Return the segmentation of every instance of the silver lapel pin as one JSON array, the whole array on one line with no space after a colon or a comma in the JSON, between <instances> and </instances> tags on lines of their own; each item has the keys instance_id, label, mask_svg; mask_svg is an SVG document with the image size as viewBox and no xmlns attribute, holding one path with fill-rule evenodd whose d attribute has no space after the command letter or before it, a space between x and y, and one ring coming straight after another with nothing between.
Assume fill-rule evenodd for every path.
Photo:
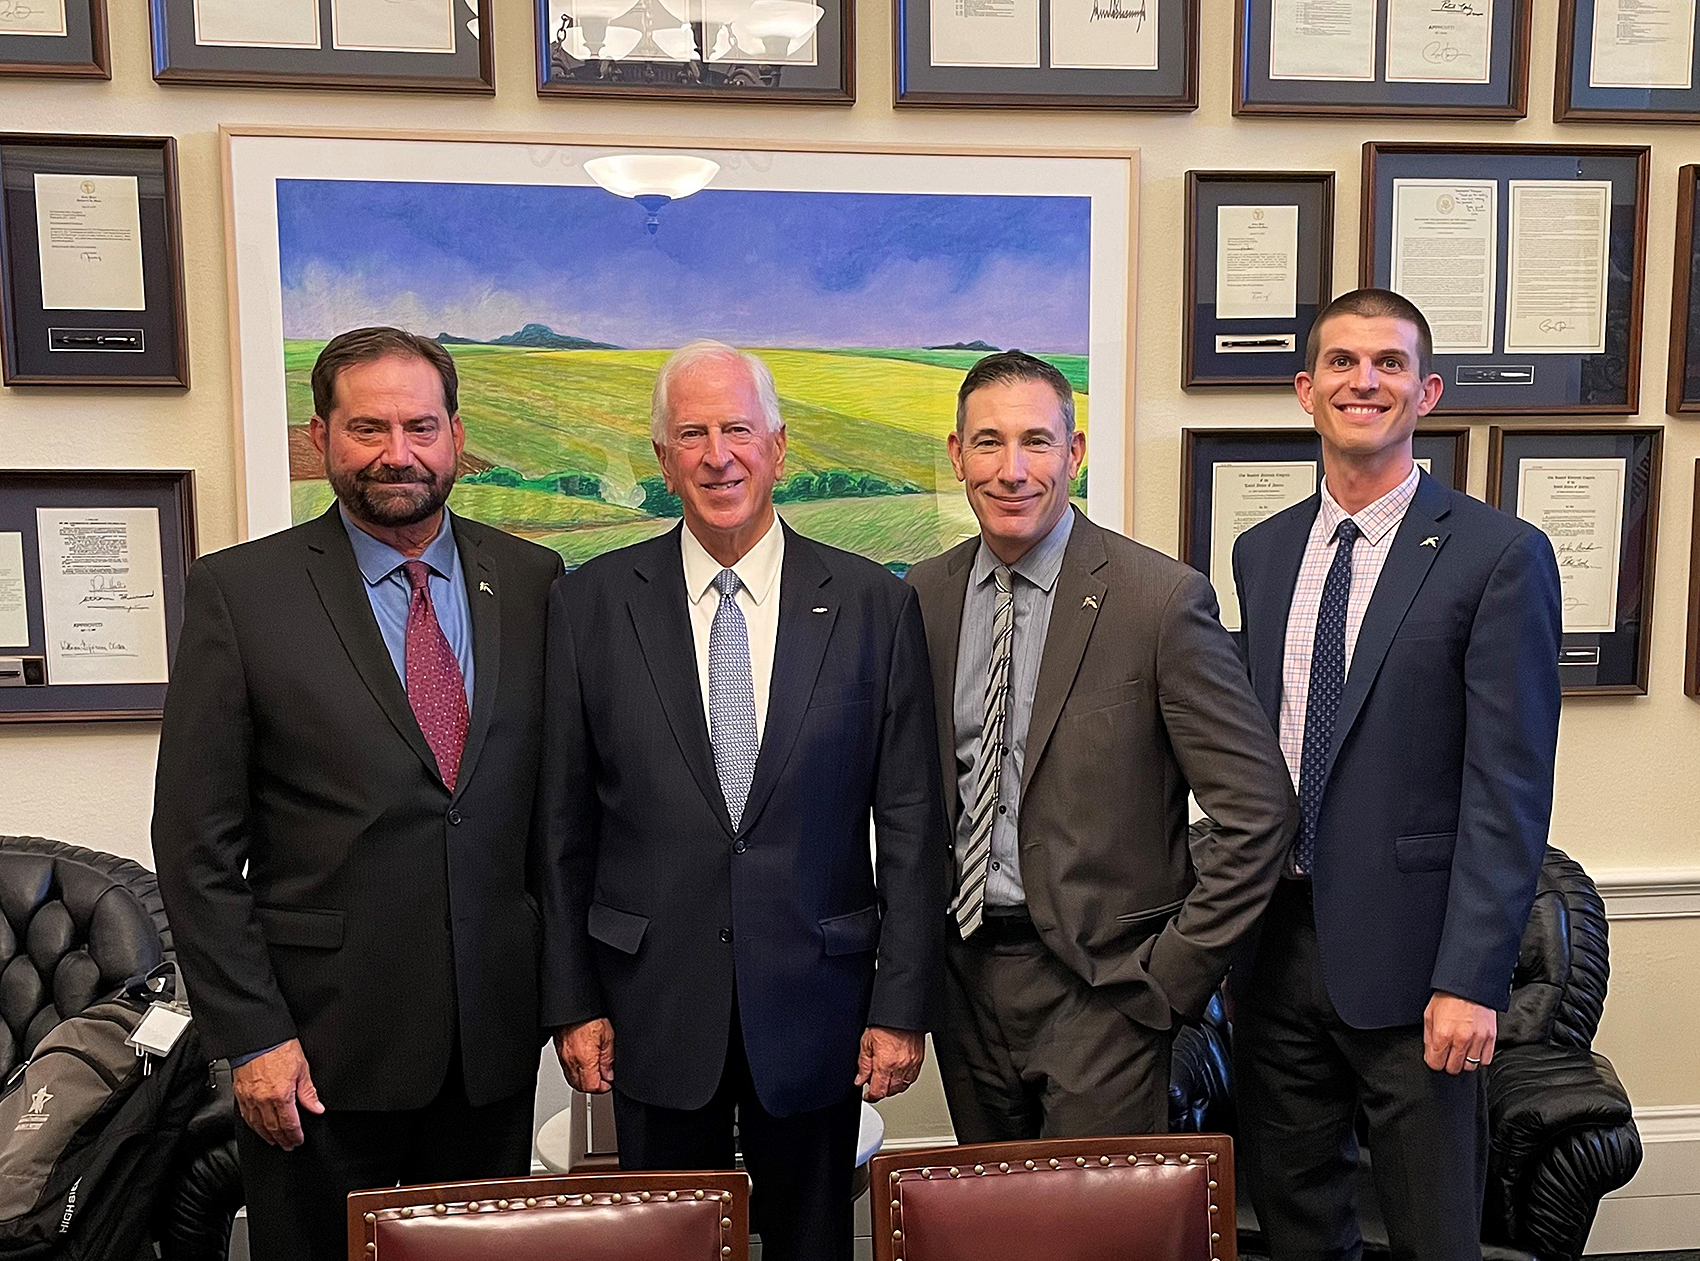
<instances>
[{"instance_id":1,"label":"silver lapel pin","mask_svg":"<svg viewBox=\"0 0 1700 1261\"><path fill-rule=\"evenodd\" d=\"M1084 597L1081 608L1090 607L1096 610L1099 606L1098 598L1094 595L1089 594Z\"/></svg>"},{"instance_id":2,"label":"silver lapel pin","mask_svg":"<svg viewBox=\"0 0 1700 1261\"><path fill-rule=\"evenodd\" d=\"M1427 536L1419 546L1430 547L1438 550L1439 536Z\"/></svg>"},{"instance_id":3,"label":"silver lapel pin","mask_svg":"<svg viewBox=\"0 0 1700 1261\"><path fill-rule=\"evenodd\" d=\"M814 608L810 611L815 614L824 614L829 611L827 607L823 606L819 606Z\"/></svg>"},{"instance_id":4,"label":"silver lapel pin","mask_svg":"<svg viewBox=\"0 0 1700 1261\"><path fill-rule=\"evenodd\" d=\"M479 588L482 593L493 596L494 594L493 590L487 581L480 581Z\"/></svg>"}]
</instances>

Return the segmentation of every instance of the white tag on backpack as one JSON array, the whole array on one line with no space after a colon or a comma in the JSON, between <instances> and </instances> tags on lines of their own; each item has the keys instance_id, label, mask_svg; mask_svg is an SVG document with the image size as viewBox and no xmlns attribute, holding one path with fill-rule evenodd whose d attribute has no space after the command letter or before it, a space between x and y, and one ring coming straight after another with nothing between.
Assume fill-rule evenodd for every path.
<instances>
[{"instance_id":1,"label":"white tag on backpack","mask_svg":"<svg viewBox=\"0 0 1700 1261\"><path fill-rule=\"evenodd\" d=\"M167 1004L153 1004L125 1042L136 1047L139 1053L166 1056L190 1023L191 1017L188 1012Z\"/></svg>"}]
</instances>

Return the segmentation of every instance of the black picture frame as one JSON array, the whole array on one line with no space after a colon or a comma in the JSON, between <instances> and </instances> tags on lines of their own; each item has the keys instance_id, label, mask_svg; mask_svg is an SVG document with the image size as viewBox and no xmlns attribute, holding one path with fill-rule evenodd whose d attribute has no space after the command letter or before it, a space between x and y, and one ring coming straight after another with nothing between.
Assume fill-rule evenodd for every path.
<instances>
[{"instance_id":1,"label":"black picture frame","mask_svg":"<svg viewBox=\"0 0 1700 1261\"><path fill-rule=\"evenodd\" d=\"M36 518L37 507L96 508L153 507L159 514L167 656L174 655L181 630L187 569L196 556L194 474L187 470L0 470L0 533L21 533L29 644L0 646L0 684L0 723L159 719L167 684L55 684L48 666Z\"/></svg>"},{"instance_id":2,"label":"black picture frame","mask_svg":"<svg viewBox=\"0 0 1700 1261\"><path fill-rule=\"evenodd\" d=\"M1675 123L1700 121L1700 38L1695 38L1690 51L1689 80L1687 88L1594 85L1593 27L1598 10L1596 0L1561 0L1558 21L1558 43L1553 120L1560 122L1626 122Z\"/></svg>"},{"instance_id":3,"label":"black picture frame","mask_svg":"<svg viewBox=\"0 0 1700 1261\"><path fill-rule=\"evenodd\" d=\"M1648 689L1658 517L1664 432L1661 426L1619 426L1607 428L1495 427L1490 430L1487 493L1489 504L1516 515L1521 464L1530 459L1621 458L1626 461L1614 630L1607 632L1566 632L1561 639L1560 673L1565 695L1645 695ZM1562 572L1568 566L1566 539L1553 539Z\"/></svg>"},{"instance_id":4,"label":"black picture frame","mask_svg":"<svg viewBox=\"0 0 1700 1261\"><path fill-rule=\"evenodd\" d=\"M1213 557L1215 468L1218 463L1313 463L1316 471L1306 493L1314 493L1322 478L1320 439L1315 429L1307 427L1269 427L1261 428L1190 428L1182 431L1182 481L1180 503L1180 558L1212 580L1216 587L1225 627L1239 629L1233 594L1223 592L1229 559ZM1417 460L1428 462L1428 473L1449 488L1467 492L1470 430L1467 426L1423 426L1415 432L1412 451Z\"/></svg>"},{"instance_id":5,"label":"black picture frame","mask_svg":"<svg viewBox=\"0 0 1700 1261\"><path fill-rule=\"evenodd\" d=\"M62 135L0 133L0 382L7 386L189 386L189 364L175 139L171 137ZM36 210L35 175L132 176L137 182L145 307L140 310L48 309L43 293Z\"/></svg>"},{"instance_id":6,"label":"black picture frame","mask_svg":"<svg viewBox=\"0 0 1700 1261\"><path fill-rule=\"evenodd\" d=\"M813 29L816 53L813 64L786 61L785 36L772 37L773 61L761 61L741 52L756 36L735 34L734 23L711 21L710 7L747 9L750 0L638 0L616 18L578 17L575 0L533 0L538 95L543 96L733 100L822 105L851 104L855 101L855 0L812 0L822 12ZM661 29L688 30L693 48L688 60L668 59L652 34ZM618 29L641 31L636 49L617 58L594 55L608 52L610 35ZM738 60L724 59L731 52L741 53ZM782 0L800 10L797 0ZM654 56L641 56L647 46Z\"/></svg>"},{"instance_id":7,"label":"black picture frame","mask_svg":"<svg viewBox=\"0 0 1700 1261\"><path fill-rule=\"evenodd\" d=\"M63 21L57 33L23 34L14 29L0 40L0 76L63 77L111 79L106 0L56 0L63 5ZM6 18L0 15L0 31L6 26Z\"/></svg>"},{"instance_id":8,"label":"black picture frame","mask_svg":"<svg viewBox=\"0 0 1700 1261\"><path fill-rule=\"evenodd\" d=\"M169 85L312 86L364 90L422 91L494 95L491 0L449 0L453 52L337 48L335 0L318 0L317 45L271 46L248 44L199 42L195 0L150 0L154 80ZM254 0L257 8L267 0Z\"/></svg>"},{"instance_id":9,"label":"black picture frame","mask_svg":"<svg viewBox=\"0 0 1700 1261\"><path fill-rule=\"evenodd\" d=\"M1234 115L1288 116L1339 115L1393 117L1518 119L1527 115L1532 0L1501 0L1492 6L1486 83L1457 83L1407 80L1388 81L1387 75L1387 44L1392 0L1377 0L1372 79L1273 78L1271 38L1275 0L1236 0Z\"/></svg>"},{"instance_id":10,"label":"black picture frame","mask_svg":"<svg viewBox=\"0 0 1700 1261\"><path fill-rule=\"evenodd\" d=\"M1695 251L1700 242L1697 220L1700 215L1700 200L1697 196L1697 182L1700 178L1700 164L1681 167L1679 172L1669 357L1667 367L1666 408L1673 415L1700 412L1700 294L1700 255Z\"/></svg>"},{"instance_id":11,"label":"black picture frame","mask_svg":"<svg viewBox=\"0 0 1700 1261\"><path fill-rule=\"evenodd\" d=\"M1632 415L1639 409L1639 379L1650 152L1646 146L1603 146L1389 143L1368 142L1363 148L1360 285L1391 287L1394 181L1406 179L1493 181L1498 192L1492 349L1473 353L1436 353L1433 363L1446 385L1434 415ZM1510 181L1608 181L1610 193L1602 354L1504 352L1509 269Z\"/></svg>"},{"instance_id":12,"label":"black picture frame","mask_svg":"<svg viewBox=\"0 0 1700 1261\"><path fill-rule=\"evenodd\" d=\"M951 0L893 0L894 104L899 107L1041 107L1185 112L1198 108L1200 0L1100 0L1094 7L1112 20L1142 21L1148 4L1156 6L1158 31L1155 69L1093 68L1052 64L1051 0L1038 0L1038 64L1030 67L934 64L932 22L934 4L950 5Z\"/></svg>"},{"instance_id":13,"label":"black picture frame","mask_svg":"<svg viewBox=\"0 0 1700 1261\"><path fill-rule=\"evenodd\" d=\"M1305 345L1315 318L1332 296L1334 172L1264 172L1188 171L1186 190L1185 318L1183 322L1182 387L1186 389L1222 386L1290 386L1295 374L1303 369ZM1221 320L1217 316L1218 208L1225 206L1296 205L1299 211L1294 317ZM1266 349L1262 346L1277 338L1287 342L1284 348ZM1243 352L1225 348L1237 343L1251 347Z\"/></svg>"}]
</instances>

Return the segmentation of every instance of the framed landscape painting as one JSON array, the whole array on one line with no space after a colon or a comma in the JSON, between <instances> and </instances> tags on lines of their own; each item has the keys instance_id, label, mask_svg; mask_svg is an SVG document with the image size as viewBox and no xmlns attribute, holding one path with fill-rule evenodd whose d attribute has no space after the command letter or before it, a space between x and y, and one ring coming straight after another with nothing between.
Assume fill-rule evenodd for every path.
<instances>
[{"instance_id":1,"label":"framed landscape painting","mask_svg":"<svg viewBox=\"0 0 1700 1261\"><path fill-rule=\"evenodd\" d=\"M555 548L569 565L672 528L681 510L663 484L650 441L649 401L657 368L675 347L708 336L760 353L774 372L789 442L776 502L798 531L901 570L973 533L975 526L945 452L964 370L992 349L1021 348L1053 362L1073 384L1089 457L1073 492L1094 519L1127 528L1137 159L1129 152L1077 156L652 147L709 159L720 167L706 189L649 210L594 184L583 164L635 147L530 144L506 139L366 139L254 129L226 133L247 537L273 532L326 510L332 496L308 437L311 364L327 338L352 327L388 323L437 338L457 359L467 449L450 505L458 512Z\"/></svg>"}]
</instances>

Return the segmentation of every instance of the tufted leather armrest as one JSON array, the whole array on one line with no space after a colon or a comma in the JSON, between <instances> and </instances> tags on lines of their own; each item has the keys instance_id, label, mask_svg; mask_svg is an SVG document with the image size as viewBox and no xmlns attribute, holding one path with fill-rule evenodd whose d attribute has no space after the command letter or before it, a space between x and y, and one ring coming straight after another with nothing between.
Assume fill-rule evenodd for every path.
<instances>
[{"instance_id":1,"label":"tufted leather armrest","mask_svg":"<svg viewBox=\"0 0 1700 1261\"><path fill-rule=\"evenodd\" d=\"M748 1181L744 1174L716 1172L579 1175L444 1184L355 1193L349 1197L349 1255L352 1261L557 1261L569 1257L574 1261L748 1261Z\"/></svg>"},{"instance_id":2,"label":"tufted leather armrest","mask_svg":"<svg viewBox=\"0 0 1700 1261\"><path fill-rule=\"evenodd\" d=\"M1492 1139L1483 1229L1484 1238L1525 1249L1548 1261L1563 1261L1580 1256L1602 1195L1627 1183L1641 1163L1641 1146L1628 1098L1605 1056L1566 1047L1532 1045L1500 1049L1485 1070Z\"/></svg>"},{"instance_id":3,"label":"tufted leather armrest","mask_svg":"<svg viewBox=\"0 0 1700 1261\"><path fill-rule=\"evenodd\" d=\"M1232 1140L1220 1135L1090 1138L978 1145L879 1155L871 1163L874 1261L971 1261L995 1257L1065 1257L1073 1261L1235 1261Z\"/></svg>"}]
</instances>

